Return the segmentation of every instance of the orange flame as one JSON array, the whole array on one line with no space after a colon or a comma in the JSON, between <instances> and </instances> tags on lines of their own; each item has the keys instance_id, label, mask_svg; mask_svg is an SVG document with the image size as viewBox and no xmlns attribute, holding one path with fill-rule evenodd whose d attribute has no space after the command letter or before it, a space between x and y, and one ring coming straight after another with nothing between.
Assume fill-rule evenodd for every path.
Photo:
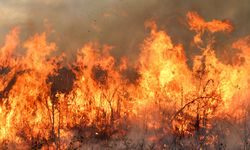
<instances>
[{"instance_id":1,"label":"orange flame","mask_svg":"<svg viewBox=\"0 0 250 150\"><path fill-rule=\"evenodd\" d=\"M187 17L190 30L195 31L194 42L203 53L193 57L193 65L192 69L187 63L187 58L182 44L174 44L171 38L165 31L159 30L156 23L152 20L145 23L145 27L150 28L151 32L141 45L140 54L135 66L128 65L128 59L123 57L119 64L109 51L114 47L107 45L102 46L97 43L91 42L84 45L77 53L76 62L68 68L76 76L71 90L67 92L53 91L52 83L48 78L56 76L61 68L59 64L63 56L56 58L51 55L56 49L56 44L47 42L45 33L35 35L20 45L18 37L19 29L15 27L6 37L5 43L0 50L0 128L0 142L9 141L9 147L15 145L26 147L40 141L41 148L68 148L70 142L81 135L87 138L115 138L125 136L134 128L145 129L157 133L156 137L152 132L148 132L148 141L158 141L167 135L184 136L196 136L201 129L210 132L215 125L213 121L226 116L241 117L246 111L240 109L242 104L248 105L249 90L250 42L250 37L243 38L232 44L232 48L241 50L239 57L243 58L244 62L233 64L223 64L216 56L213 46L213 40L208 39L208 44L201 46L206 37L202 38L205 31L212 35L216 32L230 32L234 29L228 21L213 20L208 23L195 12L188 12ZM198 140L205 140L206 144L216 141L216 136L207 137L199 135ZM15 56L15 50L21 47L27 50L23 56ZM131 82L125 74L131 68L135 70L132 75L135 82Z\"/></svg>"}]
</instances>

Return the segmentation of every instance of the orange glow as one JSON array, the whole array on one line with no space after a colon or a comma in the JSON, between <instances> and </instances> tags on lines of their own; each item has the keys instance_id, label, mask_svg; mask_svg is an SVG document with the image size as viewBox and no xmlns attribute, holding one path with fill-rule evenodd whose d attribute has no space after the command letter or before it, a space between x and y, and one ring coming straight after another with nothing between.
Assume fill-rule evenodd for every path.
<instances>
[{"instance_id":1,"label":"orange glow","mask_svg":"<svg viewBox=\"0 0 250 150\"><path fill-rule=\"evenodd\" d=\"M119 61L111 55L110 50L114 48L109 45L103 45L93 42L88 43L78 50L76 60L68 69L76 75L71 88L68 92L52 91L53 83L48 79L52 76L57 76L59 70L63 67L59 64L65 56L53 57L52 53L56 51L57 47L55 43L48 42L46 33L37 34L23 42L19 42L19 28L14 28L7 36L4 44L0 50L0 104L0 142L9 142L9 146L16 145L26 149L35 142L42 141L41 148L45 149L52 148L66 149L71 142L81 135L85 138L97 137L120 138L129 134L131 130L148 129L146 141L155 142L171 134L181 137L189 136L194 137L201 128L205 132L211 132L217 119L223 119L227 116L241 118L247 112L242 106L248 106L249 91L250 37L242 38L232 44L231 49L237 49L241 52L238 57L244 59L240 62L231 64L225 64L218 59L215 52L213 39L202 37L205 31L212 35L216 32L230 32L234 29L228 21L214 20L207 22L195 12L188 12L187 17L190 30L195 31L194 42L202 54L193 56L192 67L188 65L184 47L181 43L175 44L166 32L158 28L154 20L146 21L145 27L151 31L140 45L140 53L135 65L130 64L126 57L122 57ZM205 145L216 141L217 136L198 136L199 141L205 139ZM25 54L21 56L14 54L20 48L25 48ZM136 71L129 77L126 73L130 69Z\"/></svg>"}]
</instances>

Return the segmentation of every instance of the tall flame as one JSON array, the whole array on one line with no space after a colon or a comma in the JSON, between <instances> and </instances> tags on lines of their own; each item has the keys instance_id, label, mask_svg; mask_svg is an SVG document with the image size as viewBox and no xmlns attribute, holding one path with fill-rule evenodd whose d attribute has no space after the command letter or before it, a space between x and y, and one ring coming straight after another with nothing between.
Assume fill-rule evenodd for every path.
<instances>
[{"instance_id":1,"label":"tall flame","mask_svg":"<svg viewBox=\"0 0 250 150\"><path fill-rule=\"evenodd\" d=\"M174 44L170 36L164 30L159 30L155 21L151 20L145 23L145 27L151 31L140 46L140 54L134 67L128 63L128 59L124 57L118 62L109 52L113 47L109 45L103 45L93 42L88 43L78 50L76 60L73 64L68 66L68 71L73 73L75 77L70 91L54 90L54 83L50 79L58 75L62 67L60 63L65 56L53 57L52 54L57 48L55 43L48 42L46 33L37 34L21 44L19 40L19 28L14 28L7 36L4 44L0 50L0 140L2 147L6 146L13 149L20 147L26 148L61 149L70 148L71 144L80 141L80 137L87 139L95 138L100 139L120 139L124 136L130 136L131 132L135 130L139 133L144 132L147 141L157 143L157 148L162 148L167 146L162 142L164 138L167 144L170 136L178 138L191 137L201 143L195 148L200 148L204 145L209 146L219 140L219 135L213 132L217 126L217 120L227 120L233 122L233 118L238 118L239 123L243 123L243 114L247 113L249 92L250 41L250 37L242 38L232 44L231 48L240 50L238 62L230 64L226 64L220 61L215 54L213 33L218 32L230 32L234 29L229 21L214 20L207 22L195 12L188 12L187 17L189 29L195 32L194 41L196 47L203 53L193 56L192 68L187 63L187 58L182 44ZM21 48L26 50L24 55L16 55L16 51ZM205 31L211 36L205 36Z\"/></svg>"}]
</instances>

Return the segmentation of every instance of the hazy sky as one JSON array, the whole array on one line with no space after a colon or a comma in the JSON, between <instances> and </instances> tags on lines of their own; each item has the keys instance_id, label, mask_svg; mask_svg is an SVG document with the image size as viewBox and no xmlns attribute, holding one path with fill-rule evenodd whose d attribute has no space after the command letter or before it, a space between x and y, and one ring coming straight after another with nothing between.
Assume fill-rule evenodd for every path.
<instances>
[{"instance_id":1,"label":"hazy sky","mask_svg":"<svg viewBox=\"0 0 250 150\"><path fill-rule=\"evenodd\" d=\"M86 42L94 40L104 44L109 44L115 47L112 52L116 57L125 55L135 59L138 52L138 47L148 33L144 26L145 19L155 19L160 28L166 30L172 38L175 43L183 43L188 54L194 53L190 44L193 33L188 30L186 22L185 16L188 11L196 11L207 20L216 19L229 19L235 27L234 32L229 36L221 36L219 40L223 41L222 43L250 34L250 0L0 0L0 39L2 43L4 37L10 29L16 26L20 26L22 39L25 39L37 32L41 32L47 29L45 26L49 26L53 29L50 35L50 40L58 42L58 50L66 52L67 55L71 55Z\"/></svg>"}]
</instances>

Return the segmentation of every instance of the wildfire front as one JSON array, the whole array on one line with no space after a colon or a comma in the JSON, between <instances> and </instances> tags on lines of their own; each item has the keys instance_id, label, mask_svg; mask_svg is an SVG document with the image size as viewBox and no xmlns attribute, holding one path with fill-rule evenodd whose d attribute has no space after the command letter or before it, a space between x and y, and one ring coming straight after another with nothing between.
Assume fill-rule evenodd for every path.
<instances>
[{"instance_id":1,"label":"wildfire front","mask_svg":"<svg viewBox=\"0 0 250 150\"><path fill-rule=\"evenodd\" d=\"M109 44L104 44L100 41L95 40L87 42L76 51L70 50L70 52L61 50L62 44L56 44L58 39L54 37L57 32L56 27L51 28L49 22L45 21L45 31L36 33L28 38L24 26L14 27L5 37L0 49L0 149L250 149L250 124L249 120L250 114L249 100L250 80L250 36L243 36L236 39L233 35L237 30L230 20L202 18L199 11L189 10L179 22L185 27L190 42L186 43L176 42L181 40L174 38L176 34L170 33L157 21L157 17L145 18L143 38L139 43L132 42L138 49L138 53L133 55L118 55L120 46ZM94 20L95 24L90 25L98 36L112 34L112 30L108 33L98 26L98 20ZM110 12L116 13L128 19L129 13L114 10ZM103 13L102 17L110 18L115 14ZM53 5L57 6L63 2L55 1ZM138 38L134 35L127 35L131 38ZM60 34L59 38L67 38ZM71 40L65 44L76 42ZM123 3L110 1L109 3ZM49 1L45 5L52 5Z\"/></svg>"}]
</instances>

